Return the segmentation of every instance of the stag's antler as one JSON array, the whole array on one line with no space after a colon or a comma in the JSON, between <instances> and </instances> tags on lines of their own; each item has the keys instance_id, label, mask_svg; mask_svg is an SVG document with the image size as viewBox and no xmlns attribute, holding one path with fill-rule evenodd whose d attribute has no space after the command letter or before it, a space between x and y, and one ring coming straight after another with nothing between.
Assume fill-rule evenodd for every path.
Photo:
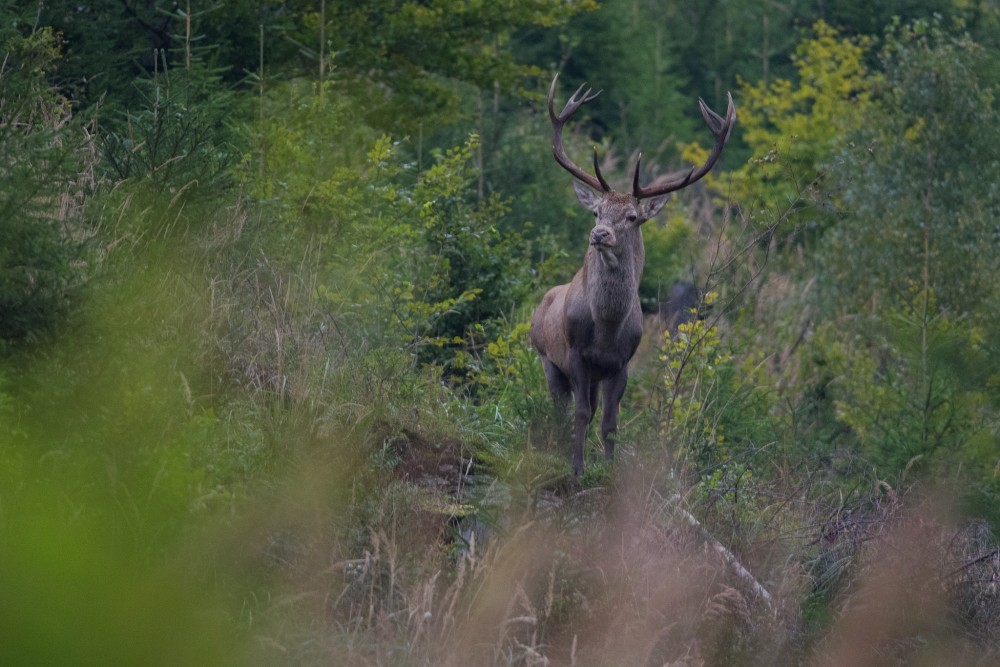
<instances>
[{"instance_id":1,"label":"stag's antler","mask_svg":"<svg viewBox=\"0 0 1000 667\"><path fill-rule=\"evenodd\" d=\"M598 164L596 149L594 155L594 165L596 177L592 176L579 167L567 156L562 144L562 129L566 122L576 111L583 104L596 98L601 91L591 94L592 89L588 88L578 99L586 84L582 84L566 103L561 113L556 115L554 105L554 96L558 78L558 72L552 80L548 95L548 109L553 128L553 154L557 162L579 180L594 189L604 192L610 191L610 187L601 174Z\"/></svg>"},{"instance_id":2,"label":"stag's antler","mask_svg":"<svg viewBox=\"0 0 1000 667\"><path fill-rule=\"evenodd\" d=\"M727 93L728 105L725 120L709 108L703 100L699 97L699 104L705 121L715 138L715 145L707 160L702 166L692 169L682 178L646 188L639 187L639 165L642 155L637 161L633 181L633 194L638 200L666 194L683 188L699 180L710 171L720 156L725 145L728 141L736 120L735 109L731 94Z\"/></svg>"}]
</instances>

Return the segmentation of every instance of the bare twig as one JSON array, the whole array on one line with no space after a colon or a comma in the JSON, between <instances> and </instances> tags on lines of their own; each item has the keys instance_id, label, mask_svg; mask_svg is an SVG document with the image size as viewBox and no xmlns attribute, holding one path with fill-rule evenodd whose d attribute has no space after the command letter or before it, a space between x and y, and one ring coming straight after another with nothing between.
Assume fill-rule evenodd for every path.
<instances>
[{"instance_id":1,"label":"bare twig","mask_svg":"<svg viewBox=\"0 0 1000 667\"><path fill-rule=\"evenodd\" d=\"M747 582L766 604L769 610L776 614L777 610L771 595L768 591L739 560L735 555L713 536L709 532L698 520L695 516L681 506L681 494L674 494L669 500L675 504L676 511L684 518L686 522L697 530L702 537L716 552L720 554L737 576Z\"/></svg>"}]
</instances>

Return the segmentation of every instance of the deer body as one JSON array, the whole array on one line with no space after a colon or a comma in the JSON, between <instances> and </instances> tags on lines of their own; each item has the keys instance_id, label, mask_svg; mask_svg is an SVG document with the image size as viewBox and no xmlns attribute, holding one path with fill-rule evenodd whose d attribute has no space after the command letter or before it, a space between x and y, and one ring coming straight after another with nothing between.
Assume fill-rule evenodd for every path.
<instances>
[{"instance_id":1,"label":"deer body","mask_svg":"<svg viewBox=\"0 0 1000 667\"><path fill-rule=\"evenodd\" d=\"M601 396L604 407L600 431L607 459L613 456L619 404L627 384L627 367L642 338L642 315L638 292L645 256L640 226L659 212L671 192L686 186L707 173L718 157L736 119L731 98L725 121L701 103L703 114L716 138L716 146L705 165L680 180L649 188L639 188L637 162L632 192L613 191L600 173L595 152L594 165L596 177L585 173L566 156L561 143L561 128L579 106L597 96L588 91L578 100L582 87L570 98L561 114L557 115L552 104L558 74L549 90L548 108L553 125L553 152L557 161L581 182L573 182L579 201L596 216L583 265L569 283L548 290L533 315L529 336L542 361L548 386L558 408L564 409L571 394L575 403L572 466L575 477L583 473L585 436Z\"/></svg>"},{"instance_id":2,"label":"deer body","mask_svg":"<svg viewBox=\"0 0 1000 667\"><path fill-rule=\"evenodd\" d=\"M627 366L642 338L642 315L638 292L645 256L640 224L656 213L665 202L665 197L645 203L635 200L630 194L610 193L602 199L582 186L576 185L578 197L585 206L594 210L596 221L583 265L568 284L556 286L547 292L532 319L530 338L542 360L549 389L560 409L572 393L575 399L573 463L574 475L583 474L583 438L597 408L598 397L603 393L604 409L601 432L607 458L613 457L614 443L611 436L617 429L618 406L627 383Z\"/></svg>"}]
</instances>

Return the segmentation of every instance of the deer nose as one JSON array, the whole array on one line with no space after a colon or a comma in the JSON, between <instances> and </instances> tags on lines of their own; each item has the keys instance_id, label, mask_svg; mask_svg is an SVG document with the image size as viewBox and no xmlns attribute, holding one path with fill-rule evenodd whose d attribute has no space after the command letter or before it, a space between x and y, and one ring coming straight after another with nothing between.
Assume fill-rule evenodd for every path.
<instances>
[{"instance_id":1,"label":"deer nose","mask_svg":"<svg viewBox=\"0 0 1000 667\"><path fill-rule=\"evenodd\" d=\"M591 245L605 245L610 246L615 244L615 239L613 231L609 228L605 227L596 227L591 231L590 240Z\"/></svg>"}]
</instances>

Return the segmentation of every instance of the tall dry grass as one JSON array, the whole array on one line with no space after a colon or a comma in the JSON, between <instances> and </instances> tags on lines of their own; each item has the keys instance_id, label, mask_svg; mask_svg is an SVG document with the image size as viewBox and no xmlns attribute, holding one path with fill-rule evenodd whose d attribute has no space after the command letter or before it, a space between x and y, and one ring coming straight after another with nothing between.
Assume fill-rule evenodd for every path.
<instances>
[{"instance_id":1,"label":"tall dry grass","mask_svg":"<svg viewBox=\"0 0 1000 667\"><path fill-rule=\"evenodd\" d=\"M633 416L630 441L612 471L588 488L563 484L543 475L525 477L532 433L522 433L504 454L484 451L474 432L463 429L457 397L434 374L422 371L377 338L348 338L357 314L316 309L313 285L261 260L212 284L212 362L224 377L282 420L272 435L285 462L240 510L239 519L217 537L213 559L237 564L225 571L236 583L244 663L378 665L826 665L990 664L998 655L995 538L983 524L965 522L950 504L955 488L897 490L872 476L848 491L803 466L775 458L773 476L749 487L727 505L689 479L675 478L656 428ZM763 290L757 298L781 298Z\"/></svg>"}]
</instances>

